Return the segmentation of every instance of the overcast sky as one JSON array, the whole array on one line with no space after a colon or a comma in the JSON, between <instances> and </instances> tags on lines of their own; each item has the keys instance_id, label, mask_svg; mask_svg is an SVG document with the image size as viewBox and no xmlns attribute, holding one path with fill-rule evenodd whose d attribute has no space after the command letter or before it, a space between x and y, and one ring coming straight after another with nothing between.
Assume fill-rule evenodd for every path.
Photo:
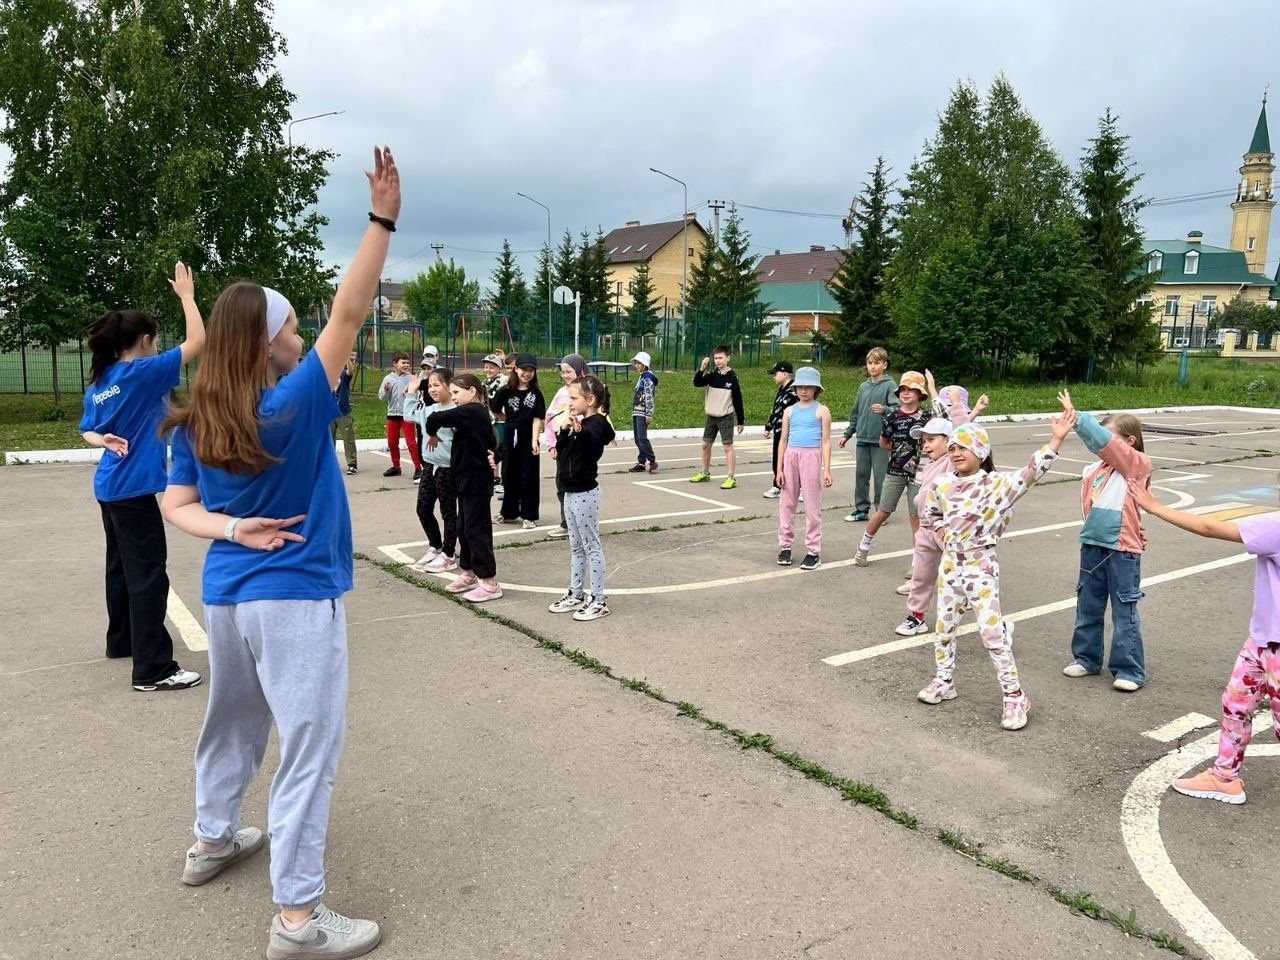
<instances>
[{"instance_id":1,"label":"overcast sky","mask_svg":"<svg viewBox=\"0 0 1280 960\"><path fill-rule=\"evenodd\" d=\"M277 0L276 22L290 44L283 76L296 97L294 117L343 109L346 113L294 126L294 140L339 152L319 206L333 221L323 234L329 258L345 264L365 224L367 197L361 175L373 141L392 144L403 172L405 203L386 275L400 281L430 264L433 242L485 282L503 238L509 237L528 275L546 231L545 213L515 193L522 190L551 207L553 241L564 231L678 218L683 204L680 186L648 171L657 166L688 182L689 207L709 224L708 199L830 215L829 219L742 210L758 254L842 243L840 219L879 153L901 174L919 152L957 80L968 77L984 89L1003 70L1060 153L1073 167L1107 106L1119 114L1148 197L1162 198L1234 188L1275 54L1275 21L1269 16L1254 22L1234 4L1170 1L1158 4L1030 0L1019 2L731 2L493 2ZM1230 198L1150 208L1144 220L1152 237L1175 238L1201 228L1208 243L1227 244Z\"/></svg>"}]
</instances>

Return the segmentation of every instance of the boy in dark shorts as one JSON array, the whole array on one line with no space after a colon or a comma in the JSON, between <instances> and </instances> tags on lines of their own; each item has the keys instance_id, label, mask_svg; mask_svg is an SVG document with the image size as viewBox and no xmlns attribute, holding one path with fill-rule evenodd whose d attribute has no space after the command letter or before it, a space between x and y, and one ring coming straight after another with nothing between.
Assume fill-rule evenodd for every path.
<instances>
[{"instance_id":1,"label":"boy in dark shorts","mask_svg":"<svg viewBox=\"0 0 1280 960\"><path fill-rule=\"evenodd\" d=\"M689 479L693 484L710 480L710 464L713 445L718 433L725 451L727 464L727 476L720 489L734 489L737 485L735 477L736 457L733 445L735 418L738 433L742 433L745 426L744 406L740 385L735 372L729 366L731 353L726 345L718 345L713 351L712 357L704 357L693 378L694 387L707 389L704 407L706 420L701 448L701 470ZM714 359L715 369L707 371Z\"/></svg>"},{"instance_id":2,"label":"boy in dark shorts","mask_svg":"<svg viewBox=\"0 0 1280 960\"><path fill-rule=\"evenodd\" d=\"M907 495L913 537L918 525L915 499L918 492L916 474L919 463L919 439L911 434L913 430L926 424L931 416L920 406L927 394L926 377L915 371L907 371L902 375L896 393L901 406L885 415L880 444L889 453L889 464L876 509L872 515L854 558L856 566L866 566L875 535L895 510L904 491Z\"/></svg>"}]
</instances>

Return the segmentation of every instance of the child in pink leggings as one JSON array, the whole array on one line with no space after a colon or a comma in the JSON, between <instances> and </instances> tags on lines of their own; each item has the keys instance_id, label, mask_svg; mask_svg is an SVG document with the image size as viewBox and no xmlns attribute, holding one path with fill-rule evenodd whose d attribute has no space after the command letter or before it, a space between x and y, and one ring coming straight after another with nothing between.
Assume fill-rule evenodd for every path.
<instances>
[{"instance_id":1,"label":"child in pink leggings","mask_svg":"<svg viewBox=\"0 0 1280 960\"><path fill-rule=\"evenodd\" d=\"M1144 510L1176 526L1204 537L1242 543L1247 551L1257 556L1254 602L1249 634L1238 656L1223 695L1218 754L1214 767L1189 778L1173 781L1174 791L1194 798L1211 799L1230 804L1243 804L1247 797L1239 773L1252 733L1253 715L1264 697L1269 697L1276 734L1280 739L1280 620L1277 616L1277 606L1280 601L1280 516L1272 515L1224 522L1179 511L1159 503L1150 489L1132 483L1129 488Z\"/></svg>"},{"instance_id":2,"label":"child in pink leggings","mask_svg":"<svg viewBox=\"0 0 1280 960\"><path fill-rule=\"evenodd\" d=\"M935 479L951 470L951 461L947 455L948 441L953 428L968 423L979 416L990 402L984 393L971 412L967 406L967 393L957 386L945 387L934 401L935 417L925 425L913 430L913 436L921 443L921 451L930 460L919 472L920 492L915 500L920 522L914 537L914 546L910 580L905 591L900 587L898 592L907 595L908 616L894 631L898 636L912 636L930 632L925 613L933 606L938 575L942 559L942 549L935 534L933 520L925 511L925 492Z\"/></svg>"},{"instance_id":3,"label":"child in pink leggings","mask_svg":"<svg viewBox=\"0 0 1280 960\"><path fill-rule=\"evenodd\" d=\"M786 409L782 420L775 485L782 491L779 501L779 551L777 564L791 566L795 527L795 516L800 496L804 495L806 520L805 538L806 554L800 568L805 571L817 570L821 562L821 517L823 489L831 486L831 415L828 407L816 401L822 390L819 371L812 367L802 367L795 373L794 388L799 401Z\"/></svg>"}]
</instances>

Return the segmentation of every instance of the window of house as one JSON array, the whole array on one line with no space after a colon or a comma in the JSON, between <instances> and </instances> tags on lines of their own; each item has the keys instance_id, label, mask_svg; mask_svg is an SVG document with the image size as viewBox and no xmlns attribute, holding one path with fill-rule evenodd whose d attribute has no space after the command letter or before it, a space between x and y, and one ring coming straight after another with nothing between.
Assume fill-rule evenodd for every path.
<instances>
[{"instance_id":1,"label":"window of house","mask_svg":"<svg viewBox=\"0 0 1280 960\"><path fill-rule=\"evenodd\" d=\"M639 246L636 251L638 253L643 252L647 247L647 243L646 243Z\"/></svg>"},{"instance_id":2,"label":"window of house","mask_svg":"<svg viewBox=\"0 0 1280 960\"><path fill-rule=\"evenodd\" d=\"M1179 295L1167 295L1165 299L1165 307L1164 312L1166 316L1177 316L1180 297Z\"/></svg>"},{"instance_id":3,"label":"window of house","mask_svg":"<svg viewBox=\"0 0 1280 960\"><path fill-rule=\"evenodd\" d=\"M1162 252L1156 251L1150 254L1148 262L1148 273L1157 273L1161 271L1162 267Z\"/></svg>"},{"instance_id":4,"label":"window of house","mask_svg":"<svg viewBox=\"0 0 1280 960\"><path fill-rule=\"evenodd\" d=\"M767 273L767 277L773 277L775 272L775 270L774 269L770 269Z\"/></svg>"},{"instance_id":5,"label":"window of house","mask_svg":"<svg viewBox=\"0 0 1280 960\"><path fill-rule=\"evenodd\" d=\"M691 256L695 256L695 249L691 247L689 248L688 249L688 255Z\"/></svg>"},{"instance_id":6,"label":"window of house","mask_svg":"<svg viewBox=\"0 0 1280 960\"><path fill-rule=\"evenodd\" d=\"M1256 249L1256 237L1249 237L1247 241L1247 251L1252 252Z\"/></svg>"},{"instance_id":7,"label":"window of house","mask_svg":"<svg viewBox=\"0 0 1280 960\"><path fill-rule=\"evenodd\" d=\"M1139 296L1137 303L1141 305L1149 305L1153 302L1153 298L1151 294L1147 293Z\"/></svg>"},{"instance_id":8,"label":"window of house","mask_svg":"<svg viewBox=\"0 0 1280 960\"><path fill-rule=\"evenodd\" d=\"M615 245L609 252L610 257L611 256L617 252L619 248L619 247Z\"/></svg>"},{"instance_id":9,"label":"window of house","mask_svg":"<svg viewBox=\"0 0 1280 960\"><path fill-rule=\"evenodd\" d=\"M628 245L622 249L620 253L625 254L631 250L631 245Z\"/></svg>"},{"instance_id":10,"label":"window of house","mask_svg":"<svg viewBox=\"0 0 1280 960\"><path fill-rule=\"evenodd\" d=\"M1199 252L1195 251L1190 251L1185 255L1184 264L1184 274L1193 275L1198 273L1198 264L1200 256Z\"/></svg>"},{"instance_id":11,"label":"window of house","mask_svg":"<svg viewBox=\"0 0 1280 960\"><path fill-rule=\"evenodd\" d=\"M1216 313L1217 303L1217 295L1203 295L1198 306L1199 313L1203 316L1208 317L1212 316Z\"/></svg>"}]
</instances>

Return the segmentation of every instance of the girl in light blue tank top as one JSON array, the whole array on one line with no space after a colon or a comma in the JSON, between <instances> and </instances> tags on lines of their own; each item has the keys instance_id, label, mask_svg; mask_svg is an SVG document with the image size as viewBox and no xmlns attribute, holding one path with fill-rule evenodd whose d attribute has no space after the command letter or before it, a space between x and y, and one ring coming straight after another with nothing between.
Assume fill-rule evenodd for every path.
<instances>
[{"instance_id":1,"label":"girl in light blue tank top","mask_svg":"<svg viewBox=\"0 0 1280 960\"><path fill-rule=\"evenodd\" d=\"M795 517L801 494L805 502L805 556L800 569L810 571L820 567L822 503L824 488L831 487L831 415L829 409L817 401L822 389L819 372L813 367L803 367L796 371L794 386L799 401L788 408L783 416L778 455L779 466L774 484L782 490L779 500L779 565L787 566L792 564L792 548L795 537Z\"/></svg>"},{"instance_id":2,"label":"girl in light blue tank top","mask_svg":"<svg viewBox=\"0 0 1280 960\"><path fill-rule=\"evenodd\" d=\"M824 407L815 401L807 405L797 404L791 414L789 440L787 444L791 447L813 449L819 448L822 443L822 426L818 412Z\"/></svg>"}]
</instances>

